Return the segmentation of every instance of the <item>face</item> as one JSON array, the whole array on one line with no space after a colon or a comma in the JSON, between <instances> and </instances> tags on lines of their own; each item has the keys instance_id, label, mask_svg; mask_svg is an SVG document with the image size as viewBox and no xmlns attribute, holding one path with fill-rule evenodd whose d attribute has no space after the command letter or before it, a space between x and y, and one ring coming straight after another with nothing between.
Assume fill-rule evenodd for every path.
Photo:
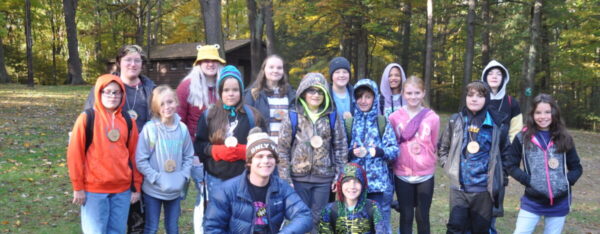
<instances>
[{"instance_id":1,"label":"face","mask_svg":"<svg viewBox=\"0 0 600 234\"><path fill-rule=\"evenodd\" d=\"M350 75L348 70L344 69L338 69L332 74L332 78L333 84L339 87L343 87L347 85L348 84Z\"/></svg>"},{"instance_id":2,"label":"face","mask_svg":"<svg viewBox=\"0 0 600 234\"><path fill-rule=\"evenodd\" d=\"M469 91L466 98L466 104L468 109L473 112L477 112L481 110L485 104L485 98L482 94L478 92L473 90L469 90Z\"/></svg>"},{"instance_id":3,"label":"face","mask_svg":"<svg viewBox=\"0 0 600 234\"><path fill-rule=\"evenodd\" d=\"M240 89L239 82L234 78L226 78L226 79L223 84L222 97L221 97L224 104L229 106L233 106L237 105L240 100Z\"/></svg>"},{"instance_id":4,"label":"face","mask_svg":"<svg viewBox=\"0 0 600 234\"><path fill-rule=\"evenodd\" d=\"M130 79L138 77L140 75L143 61L140 54L136 52L132 52L127 54L123 57L120 60L119 67L120 65L120 73L122 77L130 78Z\"/></svg>"},{"instance_id":5,"label":"face","mask_svg":"<svg viewBox=\"0 0 600 234\"><path fill-rule=\"evenodd\" d=\"M160 105L160 112L161 118L166 119L171 119L176 112L178 104L173 93L169 93L165 95L162 98Z\"/></svg>"},{"instance_id":6,"label":"face","mask_svg":"<svg viewBox=\"0 0 600 234\"><path fill-rule=\"evenodd\" d=\"M317 109L323 103L324 99L324 93L320 88L314 87L310 87L305 91L305 95L304 98L310 109Z\"/></svg>"},{"instance_id":7,"label":"face","mask_svg":"<svg viewBox=\"0 0 600 234\"><path fill-rule=\"evenodd\" d=\"M214 60L204 60L200 62L200 66L202 71L205 76L210 77L214 77L217 75L218 69L220 63L218 61Z\"/></svg>"},{"instance_id":8,"label":"face","mask_svg":"<svg viewBox=\"0 0 600 234\"><path fill-rule=\"evenodd\" d=\"M270 81L276 82L282 79L284 73L283 66L283 61L280 59L276 57L271 57L266 61L264 73L267 80Z\"/></svg>"},{"instance_id":9,"label":"face","mask_svg":"<svg viewBox=\"0 0 600 234\"><path fill-rule=\"evenodd\" d=\"M501 69L495 68L493 69L492 69L488 72L486 81L492 90L496 90L500 87L502 80L502 74L500 70Z\"/></svg>"},{"instance_id":10,"label":"face","mask_svg":"<svg viewBox=\"0 0 600 234\"><path fill-rule=\"evenodd\" d=\"M538 129L548 131L552 122L552 110L550 104L542 102L540 102L537 106L534 112L533 117Z\"/></svg>"},{"instance_id":11,"label":"face","mask_svg":"<svg viewBox=\"0 0 600 234\"><path fill-rule=\"evenodd\" d=\"M390 70L388 78L389 84L391 89L397 89L401 88L402 83L402 79L401 75L400 70L398 67L394 67Z\"/></svg>"},{"instance_id":12,"label":"face","mask_svg":"<svg viewBox=\"0 0 600 234\"><path fill-rule=\"evenodd\" d=\"M110 111L112 111L116 109L121 103L121 99L123 94L120 86L115 82L110 82L109 84L102 89L101 100L102 104L104 108Z\"/></svg>"},{"instance_id":13,"label":"face","mask_svg":"<svg viewBox=\"0 0 600 234\"><path fill-rule=\"evenodd\" d=\"M366 112L370 111L373 104L374 98L374 96L372 92L368 91L362 94L362 96L357 99L356 102L359 108L362 112Z\"/></svg>"},{"instance_id":14,"label":"face","mask_svg":"<svg viewBox=\"0 0 600 234\"><path fill-rule=\"evenodd\" d=\"M276 160L271 151L267 150L263 150L256 153L249 164L250 168L250 176L258 176L262 178L267 178L271 175L274 170L276 164Z\"/></svg>"},{"instance_id":15,"label":"face","mask_svg":"<svg viewBox=\"0 0 600 234\"><path fill-rule=\"evenodd\" d=\"M342 192L344 196L347 200L357 200L360 195L362 188L362 184L356 179L351 179L342 184Z\"/></svg>"},{"instance_id":16,"label":"face","mask_svg":"<svg viewBox=\"0 0 600 234\"><path fill-rule=\"evenodd\" d=\"M418 107L422 105L425 94L424 90L423 90L416 85L412 83L407 83L404 88L403 92L403 96L406 101L407 101L407 105L410 107Z\"/></svg>"}]
</instances>

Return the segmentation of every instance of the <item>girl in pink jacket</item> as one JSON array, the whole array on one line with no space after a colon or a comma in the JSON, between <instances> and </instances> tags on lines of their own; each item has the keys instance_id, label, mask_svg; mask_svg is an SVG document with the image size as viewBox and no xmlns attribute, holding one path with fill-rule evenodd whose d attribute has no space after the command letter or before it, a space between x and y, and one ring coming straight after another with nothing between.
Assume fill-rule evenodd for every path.
<instances>
[{"instance_id":1,"label":"girl in pink jacket","mask_svg":"<svg viewBox=\"0 0 600 234\"><path fill-rule=\"evenodd\" d=\"M407 101L404 106L390 115L389 119L396 135L399 147L399 154L394 164L395 184L396 193L400 208L400 233L412 233L413 220L416 212L416 220L419 233L430 233L429 214L434 187L434 177L437 157L436 148L439 129L439 116L432 110L423 106L423 102L425 95L424 84L421 78L411 76L403 82L403 98Z\"/></svg>"}]
</instances>

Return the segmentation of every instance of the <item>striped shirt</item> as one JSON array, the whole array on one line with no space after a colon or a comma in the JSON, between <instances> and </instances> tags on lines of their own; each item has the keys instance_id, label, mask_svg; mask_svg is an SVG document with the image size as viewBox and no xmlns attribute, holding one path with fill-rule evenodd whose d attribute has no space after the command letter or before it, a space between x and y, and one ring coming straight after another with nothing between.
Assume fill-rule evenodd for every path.
<instances>
[{"instance_id":1,"label":"striped shirt","mask_svg":"<svg viewBox=\"0 0 600 234\"><path fill-rule=\"evenodd\" d=\"M286 95L272 95L268 97L269 110L270 114L269 119L270 139L277 143L282 120L284 116L288 115L289 101Z\"/></svg>"}]
</instances>

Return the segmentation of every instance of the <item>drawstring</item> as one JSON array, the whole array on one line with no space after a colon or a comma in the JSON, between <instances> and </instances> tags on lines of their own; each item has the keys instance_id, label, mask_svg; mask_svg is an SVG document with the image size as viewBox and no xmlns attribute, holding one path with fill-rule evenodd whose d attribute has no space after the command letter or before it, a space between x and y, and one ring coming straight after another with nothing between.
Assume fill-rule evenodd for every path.
<instances>
[{"instance_id":1,"label":"drawstring","mask_svg":"<svg viewBox=\"0 0 600 234\"><path fill-rule=\"evenodd\" d=\"M235 109L237 107L233 106L229 106L225 104L223 104L223 108L226 110L230 111L230 115L231 117L235 117L236 116Z\"/></svg>"}]
</instances>

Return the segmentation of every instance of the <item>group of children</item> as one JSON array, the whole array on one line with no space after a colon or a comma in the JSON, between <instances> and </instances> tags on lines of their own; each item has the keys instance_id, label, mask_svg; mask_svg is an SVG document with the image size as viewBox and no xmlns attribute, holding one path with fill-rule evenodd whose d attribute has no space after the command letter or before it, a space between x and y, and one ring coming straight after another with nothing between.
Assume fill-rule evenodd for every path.
<instances>
[{"instance_id":1,"label":"group of children","mask_svg":"<svg viewBox=\"0 0 600 234\"><path fill-rule=\"evenodd\" d=\"M412 233L414 219L419 233L430 233L429 211L433 196L436 165L438 161L450 179L448 233L495 233L495 217L502 216L502 201L509 174L525 186L515 232L532 233L540 217L545 216L547 232L560 232L570 208L570 188L583 173L572 138L567 131L555 101L548 94L540 94L535 99L524 126L518 103L506 94L509 70L494 60L482 71L482 80L466 84L465 106L451 117L441 133L439 116L424 104L425 92L423 81L416 76L406 77L400 64L392 63L385 68L379 86L371 79L359 79L354 86L349 85L351 70L349 61L342 57L333 58L329 65L330 84L321 73L307 73L296 90L289 84L281 56L273 55L266 58L253 84L245 90L241 73L218 55L218 45L198 46L198 56L191 71L175 90L163 85L157 87L141 74L143 53L138 46L124 46L117 57L118 73L99 76L85 109L76 121L67 156L75 203L81 206L82 230L87 233L115 233L134 232L127 221L139 199L143 202L144 233L156 233L162 208L167 233L178 233L178 221L189 180L193 180L198 193L194 211L194 232L199 233L391 233L391 203L396 192L400 217L400 233Z\"/></svg>"}]
</instances>

